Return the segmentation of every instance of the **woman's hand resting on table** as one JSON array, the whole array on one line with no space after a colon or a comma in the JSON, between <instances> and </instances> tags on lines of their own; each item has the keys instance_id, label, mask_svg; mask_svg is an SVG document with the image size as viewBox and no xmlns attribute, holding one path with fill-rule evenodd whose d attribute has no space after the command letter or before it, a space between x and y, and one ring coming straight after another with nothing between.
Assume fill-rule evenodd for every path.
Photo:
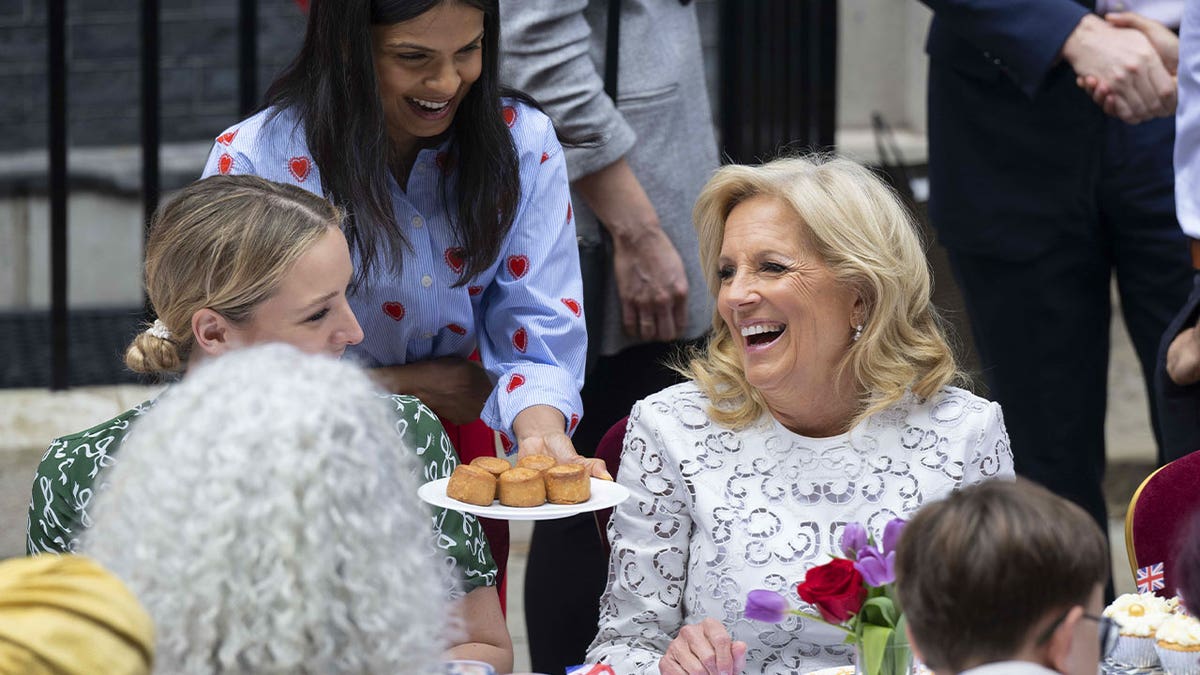
<instances>
[{"instance_id":1,"label":"woman's hand resting on table","mask_svg":"<svg viewBox=\"0 0 1200 675\"><path fill-rule=\"evenodd\" d=\"M669 646L659 663L661 675L737 675L743 671L747 644L741 641L734 641L724 626L713 618L707 618L699 623L684 626Z\"/></svg>"},{"instance_id":2,"label":"woman's hand resting on table","mask_svg":"<svg viewBox=\"0 0 1200 675\"><path fill-rule=\"evenodd\" d=\"M454 424L467 424L479 418L484 405L494 386L483 367L478 362L458 357L443 357L405 365L378 367L371 370L371 376L381 386L392 393L416 396L440 416Z\"/></svg>"},{"instance_id":3,"label":"woman's hand resting on table","mask_svg":"<svg viewBox=\"0 0 1200 675\"><path fill-rule=\"evenodd\" d=\"M547 455L552 457L559 463L573 463L585 465L592 476L606 480L612 480L603 460L596 458L588 458L579 455L566 431L566 420L560 411L550 405L535 405L521 411L514 420L513 427L517 440L518 456L535 455Z\"/></svg>"}]
</instances>

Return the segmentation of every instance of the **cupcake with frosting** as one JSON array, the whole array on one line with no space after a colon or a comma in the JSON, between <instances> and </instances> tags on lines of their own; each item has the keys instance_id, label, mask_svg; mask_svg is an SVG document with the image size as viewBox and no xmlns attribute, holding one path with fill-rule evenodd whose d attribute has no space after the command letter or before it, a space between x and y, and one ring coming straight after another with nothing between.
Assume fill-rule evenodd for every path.
<instances>
[{"instance_id":1,"label":"cupcake with frosting","mask_svg":"<svg viewBox=\"0 0 1200 675\"><path fill-rule=\"evenodd\" d=\"M1183 614L1173 614L1162 621L1155 633L1157 654L1164 669L1168 675L1200 675L1200 622L1194 618Z\"/></svg>"},{"instance_id":2,"label":"cupcake with frosting","mask_svg":"<svg viewBox=\"0 0 1200 675\"><path fill-rule=\"evenodd\" d=\"M1104 610L1104 615L1111 618L1118 624L1120 636L1110 659L1124 666L1143 667L1155 666L1159 663L1156 648L1155 632L1159 626L1170 614L1170 607L1166 601L1152 594L1125 594L1119 597Z\"/></svg>"}]
</instances>

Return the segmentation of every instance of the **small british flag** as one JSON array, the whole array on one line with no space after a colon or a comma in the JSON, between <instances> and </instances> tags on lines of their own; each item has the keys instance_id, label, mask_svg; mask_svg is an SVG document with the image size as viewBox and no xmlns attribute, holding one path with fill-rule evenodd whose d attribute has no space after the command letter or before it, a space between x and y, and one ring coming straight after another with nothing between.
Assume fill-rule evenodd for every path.
<instances>
[{"instance_id":1,"label":"small british flag","mask_svg":"<svg viewBox=\"0 0 1200 675\"><path fill-rule=\"evenodd\" d=\"M1144 593L1157 591L1164 588L1164 564L1160 562L1144 567L1138 568L1136 575L1136 582L1138 591Z\"/></svg>"},{"instance_id":2,"label":"small british flag","mask_svg":"<svg viewBox=\"0 0 1200 675\"><path fill-rule=\"evenodd\" d=\"M612 667L605 664L583 664L581 665L568 667L566 670L567 675L614 675L615 672Z\"/></svg>"}]
</instances>

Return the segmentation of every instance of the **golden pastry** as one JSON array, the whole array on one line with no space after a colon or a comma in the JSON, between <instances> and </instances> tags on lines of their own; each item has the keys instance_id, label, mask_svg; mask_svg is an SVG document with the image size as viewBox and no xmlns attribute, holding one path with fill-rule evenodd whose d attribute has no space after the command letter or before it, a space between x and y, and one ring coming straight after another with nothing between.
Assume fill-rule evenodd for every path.
<instances>
[{"instance_id":1,"label":"golden pastry","mask_svg":"<svg viewBox=\"0 0 1200 675\"><path fill-rule=\"evenodd\" d=\"M489 506L494 502L496 491L496 478L489 472L476 466L466 465L459 465L454 470L447 484L446 491L447 496L453 499L467 503L482 506Z\"/></svg>"},{"instance_id":2,"label":"golden pastry","mask_svg":"<svg viewBox=\"0 0 1200 675\"><path fill-rule=\"evenodd\" d=\"M545 485L541 473L529 468L518 467L509 470L501 474L498 480L498 497L501 504L514 507L528 507L539 506L545 503L546 499Z\"/></svg>"},{"instance_id":3,"label":"golden pastry","mask_svg":"<svg viewBox=\"0 0 1200 675\"><path fill-rule=\"evenodd\" d=\"M562 464L547 469L543 474L546 488L547 498L550 503L557 504L577 504L587 501L590 497L590 479L586 469L583 465L575 464Z\"/></svg>"},{"instance_id":4,"label":"golden pastry","mask_svg":"<svg viewBox=\"0 0 1200 675\"><path fill-rule=\"evenodd\" d=\"M470 463L470 465L484 470L497 477L504 472L512 468L512 466L507 460L492 456L483 456L473 459Z\"/></svg>"},{"instance_id":5,"label":"golden pastry","mask_svg":"<svg viewBox=\"0 0 1200 675\"><path fill-rule=\"evenodd\" d=\"M528 455L519 459L517 463L517 467L532 469L539 472L543 472L556 465L556 461L552 457L545 455Z\"/></svg>"}]
</instances>

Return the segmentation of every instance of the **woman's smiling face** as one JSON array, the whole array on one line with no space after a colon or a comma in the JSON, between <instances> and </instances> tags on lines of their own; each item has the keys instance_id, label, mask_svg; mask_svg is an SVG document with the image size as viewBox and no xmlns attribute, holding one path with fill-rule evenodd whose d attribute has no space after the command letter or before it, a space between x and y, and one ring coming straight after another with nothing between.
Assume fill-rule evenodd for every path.
<instances>
[{"instance_id":1,"label":"woman's smiling face","mask_svg":"<svg viewBox=\"0 0 1200 675\"><path fill-rule=\"evenodd\" d=\"M389 137L402 152L411 151L421 140L438 136L449 129L459 105L482 72L483 11L452 0L447 0L415 18L396 24L373 26L371 30L376 77Z\"/></svg>"},{"instance_id":2,"label":"woman's smiling face","mask_svg":"<svg viewBox=\"0 0 1200 675\"><path fill-rule=\"evenodd\" d=\"M748 198L733 208L726 221L717 270L721 283L717 297L718 311L740 349L746 380L763 394L772 410L787 409L788 404L819 397L837 385L836 370L849 349L856 320L861 311L857 294L839 281L806 240L806 228L791 208L779 198L764 195Z\"/></svg>"}]
</instances>

